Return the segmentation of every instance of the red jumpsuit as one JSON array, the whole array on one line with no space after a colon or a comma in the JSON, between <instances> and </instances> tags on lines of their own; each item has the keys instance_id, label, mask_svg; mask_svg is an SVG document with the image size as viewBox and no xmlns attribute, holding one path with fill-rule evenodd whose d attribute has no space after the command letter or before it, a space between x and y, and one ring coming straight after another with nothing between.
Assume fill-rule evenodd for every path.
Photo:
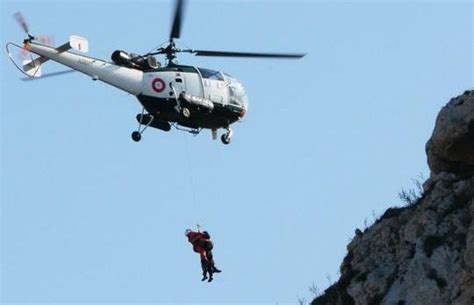
<instances>
[{"instance_id":1,"label":"red jumpsuit","mask_svg":"<svg viewBox=\"0 0 474 305\"><path fill-rule=\"evenodd\" d=\"M206 250L204 248L204 244L207 240L201 232L190 232L188 235L188 240L193 246L193 248L194 252L199 253L202 261L203 260L208 261Z\"/></svg>"},{"instance_id":2,"label":"red jumpsuit","mask_svg":"<svg viewBox=\"0 0 474 305\"><path fill-rule=\"evenodd\" d=\"M211 279L215 268L214 263L212 252L210 250L206 250L206 245L212 244L211 240L206 238L204 234L200 232L195 232L191 231L187 236L189 241L193 246L194 252L199 253L201 260L201 265L203 272L203 276L206 277L206 273L209 273Z\"/></svg>"}]
</instances>

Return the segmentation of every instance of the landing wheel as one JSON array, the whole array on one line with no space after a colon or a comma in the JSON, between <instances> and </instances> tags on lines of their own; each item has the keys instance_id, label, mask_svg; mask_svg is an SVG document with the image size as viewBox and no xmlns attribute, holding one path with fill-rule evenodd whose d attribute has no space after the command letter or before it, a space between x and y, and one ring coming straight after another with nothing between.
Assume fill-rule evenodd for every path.
<instances>
[{"instance_id":1,"label":"landing wheel","mask_svg":"<svg viewBox=\"0 0 474 305\"><path fill-rule=\"evenodd\" d=\"M141 133L137 131L134 131L131 135L132 139L136 142L139 142L141 139Z\"/></svg>"},{"instance_id":2,"label":"landing wheel","mask_svg":"<svg viewBox=\"0 0 474 305\"><path fill-rule=\"evenodd\" d=\"M191 115L191 113L189 109L185 107L184 106L181 110L181 112L182 116L186 118L186 119L190 117Z\"/></svg>"},{"instance_id":3,"label":"landing wheel","mask_svg":"<svg viewBox=\"0 0 474 305\"><path fill-rule=\"evenodd\" d=\"M221 137L221 139L222 143L226 145L230 144L231 140L231 138L227 135L229 134L223 134Z\"/></svg>"}]
</instances>

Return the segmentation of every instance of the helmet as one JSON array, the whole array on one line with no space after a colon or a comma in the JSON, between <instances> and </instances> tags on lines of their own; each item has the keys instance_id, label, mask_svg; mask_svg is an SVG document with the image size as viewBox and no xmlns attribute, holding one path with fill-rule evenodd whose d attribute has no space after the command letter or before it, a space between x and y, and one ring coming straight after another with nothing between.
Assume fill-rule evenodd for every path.
<instances>
[{"instance_id":1,"label":"helmet","mask_svg":"<svg viewBox=\"0 0 474 305\"><path fill-rule=\"evenodd\" d=\"M186 237L193 231L190 229L186 229L185 231L185 235Z\"/></svg>"},{"instance_id":2,"label":"helmet","mask_svg":"<svg viewBox=\"0 0 474 305\"><path fill-rule=\"evenodd\" d=\"M210 236L208 232L207 231L203 231L202 233L203 235L206 239L210 239Z\"/></svg>"}]
</instances>

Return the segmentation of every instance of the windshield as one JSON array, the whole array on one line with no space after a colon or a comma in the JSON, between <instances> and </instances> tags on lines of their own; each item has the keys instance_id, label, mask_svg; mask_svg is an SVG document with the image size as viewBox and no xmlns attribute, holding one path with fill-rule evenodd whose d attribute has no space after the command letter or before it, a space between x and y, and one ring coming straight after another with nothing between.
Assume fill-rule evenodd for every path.
<instances>
[{"instance_id":1,"label":"windshield","mask_svg":"<svg viewBox=\"0 0 474 305\"><path fill-rule=\"evenodd\" d=\"M202 68L198 68L198 69L200 72L202 77L206 79L210 79L224 81L223 75L218 71Z\"/></svg>"}]
</instances>

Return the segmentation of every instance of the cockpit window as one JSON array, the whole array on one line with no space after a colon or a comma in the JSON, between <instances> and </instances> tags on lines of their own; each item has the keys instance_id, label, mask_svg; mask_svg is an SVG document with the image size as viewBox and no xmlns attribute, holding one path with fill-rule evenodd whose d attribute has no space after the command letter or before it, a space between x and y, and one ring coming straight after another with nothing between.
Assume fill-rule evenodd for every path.
<instances>
[{"instance_id":1,"label":"cockpit window","mask_svg":"<svg viewBox=\"0 0 474 305\"><path fill-rule=\"evenodd\" d=\"M210 69L198 68L203 78L224 81L224 79L221 73L217 71L211 70Z\"/></svg>"}]
</instances>

